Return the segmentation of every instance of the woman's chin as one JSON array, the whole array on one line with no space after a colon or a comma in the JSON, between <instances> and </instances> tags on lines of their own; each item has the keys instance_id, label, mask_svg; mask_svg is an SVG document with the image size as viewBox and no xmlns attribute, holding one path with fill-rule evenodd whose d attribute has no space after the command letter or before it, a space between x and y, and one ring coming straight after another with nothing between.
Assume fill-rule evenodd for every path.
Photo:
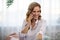
<instances>
[{"instance_id":1,"label":"woman's chin","mask_svg":"<svg viewBox=\"0 0 60 40\"><path fill-rule=\"evenodd\" d=\"M37 20L38 18L38 16L36 16L33 18Z\"/></svg>"}]
</instances>

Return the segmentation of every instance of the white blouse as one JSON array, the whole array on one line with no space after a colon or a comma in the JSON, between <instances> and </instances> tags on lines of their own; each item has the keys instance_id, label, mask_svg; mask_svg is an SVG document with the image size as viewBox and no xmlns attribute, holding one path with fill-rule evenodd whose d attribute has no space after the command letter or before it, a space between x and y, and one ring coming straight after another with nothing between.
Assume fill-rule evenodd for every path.
<instances>
[{"instance_id":1,"label":"white blouse","mask_svg":"<svg viewBox=\"0 0 60 40\"><path fill-rule=\"evenodd\" d=\"M24 39L25 40L36 40L36 37L38 33L42 34L42 38L44 36L46 28L47 24L46 26L46 21L42 19L40 20L38 20L35 22L35 26L33 30L30 26L29 32L28 30L27 34L22 34L20 31L20 38L23 37ZM23 30L25 26L28 22L27 23L25 19L23 22L22 29Z\"/></svg>"}]
</instances>

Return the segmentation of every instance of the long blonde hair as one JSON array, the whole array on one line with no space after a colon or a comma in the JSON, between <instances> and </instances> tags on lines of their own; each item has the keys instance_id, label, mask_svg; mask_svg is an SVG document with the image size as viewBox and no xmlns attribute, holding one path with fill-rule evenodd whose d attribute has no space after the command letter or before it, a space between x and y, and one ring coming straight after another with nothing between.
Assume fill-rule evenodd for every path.
<instances>
[{"instance_id":1,"label":"long blonde hair","mask_svg":"<svg viewBox=\"0 0 60 40\"><path fill-rule=\"evenodd\" d=\"M40 9L41 7L41 5L40 4L36 2L33 2L29 5L28 10L26 14L26 21L29 21L27 20L29 16L32 12L34 8L34 7L39 6ZM41 14L38 18L39 21L41 18ZM40 10L40 12L41 12L41 11Z\"/></svg>"}]
</instances>

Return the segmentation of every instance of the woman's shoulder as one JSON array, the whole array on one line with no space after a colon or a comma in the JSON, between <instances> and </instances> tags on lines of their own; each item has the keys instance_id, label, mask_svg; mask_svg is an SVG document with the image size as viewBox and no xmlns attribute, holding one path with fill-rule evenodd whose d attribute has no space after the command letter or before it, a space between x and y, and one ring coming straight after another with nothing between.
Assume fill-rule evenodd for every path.
<instances>
[{"instance_id":1,"label":"woman's shoulder","mask_svg":"<svg viewBox=\"0 0 60 40\"><path fill-rule=\"evenodd\" d=\"M46 20L45 19L41 19L40 21L39 19L39 22L46 23Z\"/></svg>"},{"instance_id":2,"label":"woman's shoulder","mask_svg":"<svg viewBox=\"0 0 60 40\"><path fill-rule=\"evenodd\" d=\"M25 20L24 18L23 23L27 23L26 18Z\"/></svg>"}]
</instances>

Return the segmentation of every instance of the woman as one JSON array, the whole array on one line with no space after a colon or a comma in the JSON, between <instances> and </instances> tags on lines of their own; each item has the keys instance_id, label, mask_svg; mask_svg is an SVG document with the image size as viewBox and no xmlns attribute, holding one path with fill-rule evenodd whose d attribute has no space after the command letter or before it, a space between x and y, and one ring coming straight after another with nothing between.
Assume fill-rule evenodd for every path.
<instances>
[{"instance_id":1,"label":"woman","mask_svg":"<svg viewBox=\"0 0 60 40\"><path fill-rule=\"evenodd\" d=\"M37 2L33 2L29 5L29 7L28 7L28 11L27 10L26 19L24 21L22 26L22 29L19 34L20 34L20 37L19 36L18 37L16 33L15 34L10 35L10 37L7 38L7 40L13 40L13 38L16 38L17 40L19 40L19 38L20 38L20 40L43 40L43 36L44 36L45 30L46 29L46 21L41 18L41 5L38 3ZM12 39L11 36L13 37ZM18 38L18 39L17 38Z\"/></svg>"},{"instance_id":2,"label":"woman","mask_svg":"<svg viewBox=\"0 0 60 40\"><path fill-rule=\"evenodd\" d=\"M26 13L26 18L23 23L21 32L20 33L20 39L23 39L24 37L24 40L42 40L43 36L45 32L46 26L46 21L41 18L41 5L39 3L35 2L34 2L30 4L28 8L27 15Z\"/></svg>"}]
</instances>

